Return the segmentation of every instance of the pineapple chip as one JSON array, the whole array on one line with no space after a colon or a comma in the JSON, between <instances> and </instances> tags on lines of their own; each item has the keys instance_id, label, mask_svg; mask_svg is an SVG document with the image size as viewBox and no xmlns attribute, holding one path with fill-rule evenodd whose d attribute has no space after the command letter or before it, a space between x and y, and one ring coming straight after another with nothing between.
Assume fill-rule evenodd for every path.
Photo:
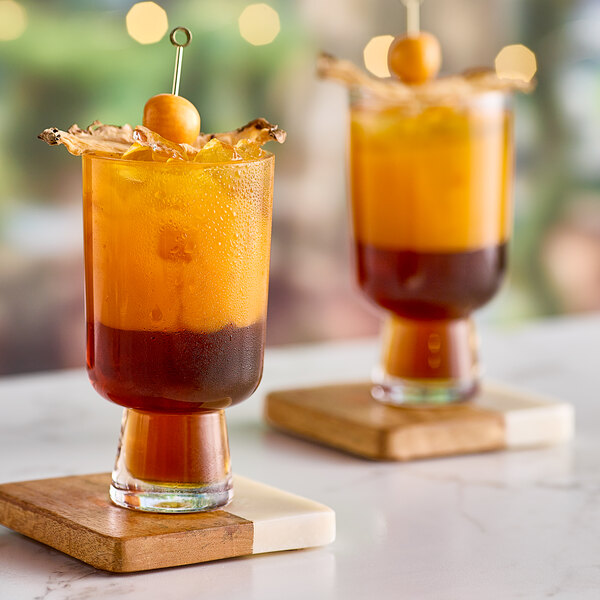
<instances>
[{"instance_id":1,"label":"pineapple chip","mask_svg":"<svg viewBox=\"0 0 600 600\"><path fill-rule=\"evenodd\" d=\"M260 147L270 141L284 142L286 138L286 131L260 117L233 131L214 134L200 134L193 145L174 143L145 127L139 126L134 129L129 125L119 126L105 125L96 120L86 129L81 129L75 124L66 132L54 127L44 130L38 137L50 145L64 145L71 154L76 155L88 153L132 160L151 160L163 162L190 161L206 163L256 159L266 155Z\"/></svg>"}]
</instances>

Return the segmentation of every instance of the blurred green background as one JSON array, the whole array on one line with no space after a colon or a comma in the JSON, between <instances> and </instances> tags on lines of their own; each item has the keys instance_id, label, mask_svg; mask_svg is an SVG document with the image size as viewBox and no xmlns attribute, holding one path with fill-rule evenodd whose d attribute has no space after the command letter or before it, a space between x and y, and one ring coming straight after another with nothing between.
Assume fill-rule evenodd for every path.
<instances>
[{"instance_id":1,"label":"blurred green background","mask_svg":"<svg viewBox=\"0 0 600 600\"><path fill-rule=\"evenodd\" d=\"M81 239L80 161L60 149L51 149L35 138L45 127L85 126L96 119L109 123L140 123L143 104L153 94L170 91L174 53L166 34L156 43L141 44L129 35L125 18L135 2L115 0L0 0L0 374L84 364L83 273ZM406 22L399 0L269 0L268 5L277 13L280 29L268 45L252 45L241 36L239 17L251 2L238 0L157 1L166 13L169 28L185 24L195 36L185 52L180 93L195 103L201 113L203 131L230 130L260 115L288 130L287 144L273 149L277 156L268 342L277 344L369 335L378 331L378 313L368 307L355 290L350 263L346 200L345 153L347 119L345 90L314 78L315 56L322 49L363 65L362 49L373 36L402 33ZM422 26L438 35L444 51L444 71L453 72L480 65L492 65L497 52L506 44L523 43L534 51L538 59L537 91L516 99L517 163L516 220L509 279L500 296L484 310L482 318L505 326L548 314L600 310L600 2L593 0L425 0L422 11Z\"/></svg>"}]
</instances>

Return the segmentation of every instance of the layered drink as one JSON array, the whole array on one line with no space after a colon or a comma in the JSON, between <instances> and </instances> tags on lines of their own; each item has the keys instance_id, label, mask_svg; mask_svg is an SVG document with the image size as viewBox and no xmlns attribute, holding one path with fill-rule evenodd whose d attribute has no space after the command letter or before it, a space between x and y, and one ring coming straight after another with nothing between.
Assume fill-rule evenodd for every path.
<instances>
[{"instance_id":1,"label":"layered drink","mask_svg":"<svg viewBox=\"0 0 600 600\"><path fill-rule=\"evenodd\" d=\"M460 385L465 395L475 391L476 375L472 341L462 335L472 327L463 321L495 295L504 276L512 218L512 118L503 95L497 92L490 92L442 106L386 103L363 94L355 93L351 107L350 172L355 259L359 286L369 299L391 313L387 334L396 340L384 357L383 369L387 375L410 380L428 380L432 383ZM403 327L402 341L394 330ZM412 346L408 339L423 341Z\"/></svg>"},{"instance_id":2,"label":"layered drink","mask_svg":"<svg viewBox=\"0 0 600 600\"><path fill-rule=\"evenodd\" d=\"M272 211L274 156L261 148L268 141L284 142L286 132L260 118L232 131L215 134L200 134L200 115L193 104L178 94L182 50L191 40L189 29L177 28L171 32L171 41L177 48L173 93L155 95L145 103L142 126L111 126L95 122L85 130L74 125L67 131L50 128L38 136L51 145L65 145L72 154L82 156L87 344L87 367L91 383L102 396L124 407L120 441L110 489L111 500L122 507L158 512L189 512L215 509L228 503L234 494L224 409L249 397L260 383L264 353ZM174 36L182 30L187 40L179 44Z\"/></svg>"},{"instance_id":3,"label":"layered drink","mask_svg":"<svg viewBox=\"0 0 600 600\"><path fill-rule=\"evenodd\" d=\"M392 78L371 78L352 63L326 55L320 57L318 68L320 76L343 83L349 89L350 105L349 177L356 279L361 290L370 301L386 311L381 362L374 370L372 396L388 404L430 406L468 399L477 392L480 377L475 330L470 315L496 295L505 273L512 220L513 142L513 122L510 104L512 90L527 90L531 86L524 81L500 78L493 70L477 69L461 75L436 77L441 64L441 48L435 36L419 30L418 2L407 2L407 34L396 37L388 50L388 65Z\"/></svg>"}]
</instances>

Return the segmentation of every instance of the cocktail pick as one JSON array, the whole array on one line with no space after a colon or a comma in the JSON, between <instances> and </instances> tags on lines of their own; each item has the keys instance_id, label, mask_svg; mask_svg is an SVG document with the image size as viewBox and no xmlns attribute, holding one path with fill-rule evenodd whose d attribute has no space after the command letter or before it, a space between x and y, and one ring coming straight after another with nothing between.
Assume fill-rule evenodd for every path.
<instances>
[{"instance_id":1,"label":"cocktail pick","mask_svg":"<svg viewBox=\"0 0 600 600\"><path fill-rule=\"evenodd\" d=\"M406 27L407 35L412 36L418 35L420 31L420 6L423 0L401 0L406 9L407 19L407 25Z\"/></svg>"},{"instance_id":2,"label":"cocktail pick","mask_svg":"<svg viewBox=\"0 0 600 600\"><path fill-rule=\"evenodd\" d=\"M402 0L407 12L407 22L406 35L396 37L392 43L388 55L388 66L391 73L407 84L423 84L437 75L441 64L441 49L438 40L432 34L420 31L420 7L422 0Z\"/></svg>"},{"instance_id":3,"label":"cocktail pick","mask_svg":"<svg viewBox=\"0 0 600 600\"><path fill-rule=\"evenodd\" d=\"M172 45L176 47L176 54L172 90L172 95L179 95L179 89L181 74L183 55L183 49L189 45L192 39L191 31L185 27L177 26L170 33L170 40ZM177 32L182 32L185 36L185 42L179 43L176 38Z\"/></svg>"},{"instance_id":4,"label":"cocktail pick","mask_svg":"<svg viewBox=\"0 0 600 600\"><path fill-rule=\"evenodd\" d=\"M184 27L175 27L170 34L170 41L176 48L176 54L172 90L172 94L159 94L149 99L144 108L143 125L168 140L178 144L185 143L190 145L195 142L200 132L201 119L197 110L191 102L179 95L179 88L181 76L183 49L191 43L192 35L190 30ZM181 43L177 41L176 34L181 31L185 36L185 41Z\"/></svg>"}]
</instances>

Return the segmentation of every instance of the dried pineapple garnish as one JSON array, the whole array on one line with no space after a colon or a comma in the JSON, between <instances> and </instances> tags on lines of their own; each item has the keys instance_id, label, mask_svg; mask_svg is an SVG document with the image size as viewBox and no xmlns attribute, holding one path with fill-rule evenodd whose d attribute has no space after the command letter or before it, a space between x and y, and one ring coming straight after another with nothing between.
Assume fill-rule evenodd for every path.
<instances>
[{"instance_id":1,"label":"dried pineapple garnish","mask_svg":"<svg viewBox=\"0 0 600 600\"><path fill-rule=\"evenodd\" d=\"M287 132L260 117L233 131L213 134L200 134L193 144L177 144L165 139L143 126L139 126L134 129L129 125L120 126L106 125L96 121L85 130L74 124L65 132L53 127L43 131L38 137L50 145L64 145L71 154L80 155L86 152L136 160L157 160L161 161L180 160L193 161L208 142L214 139L218 140L229 146L234 146L241 141L254 146L258 150L254 153L257 157L261 157L260 147L270 141L285 142Z\"/></svg>"},{"instance_id":2,"label":"dried pineapple garnish","mask_svg":"<svg viewBox=\"0 0 600 600\"><path fill-rule=\"evenodd\" d=\"M464 97L488 91L517 91L530 92L534 87L534 83L513 79L507 79L499 78L493 70L485 69L472 69L461 74L433 79L419 85L408 85L396 79L383 79L371 77L350 61L338 59L323 52L317 59L317 73L321 78L338 81L348 88L360 88L366 91L379 100L394 102L408 102L413 101L423 103L447 102Z\"/></svg>"},{"instance_id":3,"label":"dried pineapple garnish","mask_svg":"<svg viewBox=\"0 0 600 600\"><path fill-rule=\"evenodd\" d=\"M76 124L72 125L66 132L54 127L46 129L37 137L50 145L64 145L71 154L80 155L88 151L105 154L121 154L127 151L133 143L133 128L129 125L120 126L105 125L98 121L94 121L87 129L82 129Z\"/></svg>"}]
</instances>

